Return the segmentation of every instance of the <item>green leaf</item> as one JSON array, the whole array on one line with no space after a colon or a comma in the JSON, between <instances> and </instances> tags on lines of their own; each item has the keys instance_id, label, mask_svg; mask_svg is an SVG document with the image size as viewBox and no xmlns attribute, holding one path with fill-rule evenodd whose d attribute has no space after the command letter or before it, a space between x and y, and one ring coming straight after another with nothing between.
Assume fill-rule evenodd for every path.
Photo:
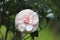
<instances>
[{"instance_id":1,"label":"green leaf","mask_svg":"<svg viewBox=\"0 0 60 40\"><path fill-rule=\"evenodd\" d=\"M26 34L26 36L22 39L25 40L30 40L31 39L30 34Z\"/></svg>"},{"instance_id":2,"label":"green leaf","mask_svg":"<svg viewBox=\"0 0 60 40\"><path fill-rule=\"evenodd\" d=\"M3 36L1 32L0 33L0 40L2 40L2 36Z\"/></svg>"},{"instance_id":3,"label":"green leaf","mask_svg":"<svg viewBox=\"0 0 60 40\"><path fill-rule=\"evenodd\" d=\"M39 25L42 27L40 28L44 28L46 26L47 22L45 18L43 18L40 23Z\"/></svg>"},{"instance_id":4,"label":"green leaf","mask_svg":"<svg viewBox=\"0 0 60 40\"><path fill-rule=\"evenodd\" d=\"M5 40L12 40L13 36L13 34L10 30L7 35L7 39Z\"/></svg>"},{"instance_id":5,"label":"green leaf","mask_svg":"<svg viewBox=\"0 0 60 40\"><path fill-rule=\"evenodd\" d=\"M7 29L5 25L2 25L0 29L1 33L3 37L3 40L5 40L6 31Z\"/></svg>"},{"instance_id":6,"label":"green leaf","mask_svg":"<svg viewBox=\"0 0 60 40\"><path fill-rule=\"evenodd\" d=\"M43 29L42 31L40 31L38 35L40 36L36 37L35 36L35 40L52 40L52 35L51 31L47 28Z\"/></svg>"}]
</instances>

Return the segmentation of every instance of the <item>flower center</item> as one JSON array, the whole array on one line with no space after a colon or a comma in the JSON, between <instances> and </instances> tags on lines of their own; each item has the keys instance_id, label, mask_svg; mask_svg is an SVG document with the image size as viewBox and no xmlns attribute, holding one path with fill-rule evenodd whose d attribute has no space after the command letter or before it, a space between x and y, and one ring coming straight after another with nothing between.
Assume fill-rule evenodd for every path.
<instances>
[{"instance_id":1,"label":"flower center","mask_svg":"<svg viewBox=\"0 0 60 40\"><path fill-rule=\"evenodd\" d=\"M24 19L24 23L27 24L29 24L29 17L25 17Z\"/></svg>"}]
</instances>

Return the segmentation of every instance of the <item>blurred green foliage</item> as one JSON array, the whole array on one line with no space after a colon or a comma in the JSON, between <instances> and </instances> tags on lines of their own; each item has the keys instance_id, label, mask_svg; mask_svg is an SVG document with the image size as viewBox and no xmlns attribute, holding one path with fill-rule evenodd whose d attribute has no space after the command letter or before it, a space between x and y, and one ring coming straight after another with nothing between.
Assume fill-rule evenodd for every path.
<instances>
[{"instance_id":1,"label":"blurred green foliage","mask_svg":"<svg viewBox=\"0 0 60 40\"><path fill-rule=\"evenodd\" d=\"M30 34L22 34L18 31L17 31L15 27L15 22L14 24L15 20L15 17L17 13L24 9L31 9L38 13L39 17L39 22L40 20L39 25L38 31L40 33L38 35L40 36L36 37L35 36L35 40L60 40L59 36L60 38L60 3L59 5L60 0L0 0L0 40L22 40L20 39L25 40L32 40ZM53 13L54 14L54 18L53 19L51 18L46 17L47 13L48 15L49 13ZM51 15L50 14L50 16L51 16Z\"/></svg>"}]
</instances>

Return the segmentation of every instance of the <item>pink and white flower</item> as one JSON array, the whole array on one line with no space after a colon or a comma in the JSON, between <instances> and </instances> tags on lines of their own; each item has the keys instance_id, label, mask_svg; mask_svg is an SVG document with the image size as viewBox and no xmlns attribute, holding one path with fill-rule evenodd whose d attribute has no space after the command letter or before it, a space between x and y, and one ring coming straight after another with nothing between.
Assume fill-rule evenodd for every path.
<instances>
[{"instance_id":1,"label":"pink and white flower","mask_svg":"<svg viewBox=\"0 0 60 40\"><path fill-rule=\"evenodd\" d=\"M15 25L18 30L22 32L26 31L27 32L33 32L37 30L38 29L39 19L37 13L30 9L26 9L21 11L16 15L15 21Z\"/></svg>"}]
</instances>

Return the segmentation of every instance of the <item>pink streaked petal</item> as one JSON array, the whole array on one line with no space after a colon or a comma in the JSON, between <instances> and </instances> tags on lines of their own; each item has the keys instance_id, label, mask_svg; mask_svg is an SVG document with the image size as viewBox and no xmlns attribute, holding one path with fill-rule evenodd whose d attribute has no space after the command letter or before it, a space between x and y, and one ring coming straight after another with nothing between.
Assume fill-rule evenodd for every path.
<instances>
[{"instance_id":1,"label":"pink streaked petal","mask_svg":"<svg viewBox=\"0 0 60 40\"><path fill-rule=\"evenodd\" d=\"M29 16L27 17L25 17L22 19L25 24L29 24L30 19Z\"/></svg>"}]
</instances>

